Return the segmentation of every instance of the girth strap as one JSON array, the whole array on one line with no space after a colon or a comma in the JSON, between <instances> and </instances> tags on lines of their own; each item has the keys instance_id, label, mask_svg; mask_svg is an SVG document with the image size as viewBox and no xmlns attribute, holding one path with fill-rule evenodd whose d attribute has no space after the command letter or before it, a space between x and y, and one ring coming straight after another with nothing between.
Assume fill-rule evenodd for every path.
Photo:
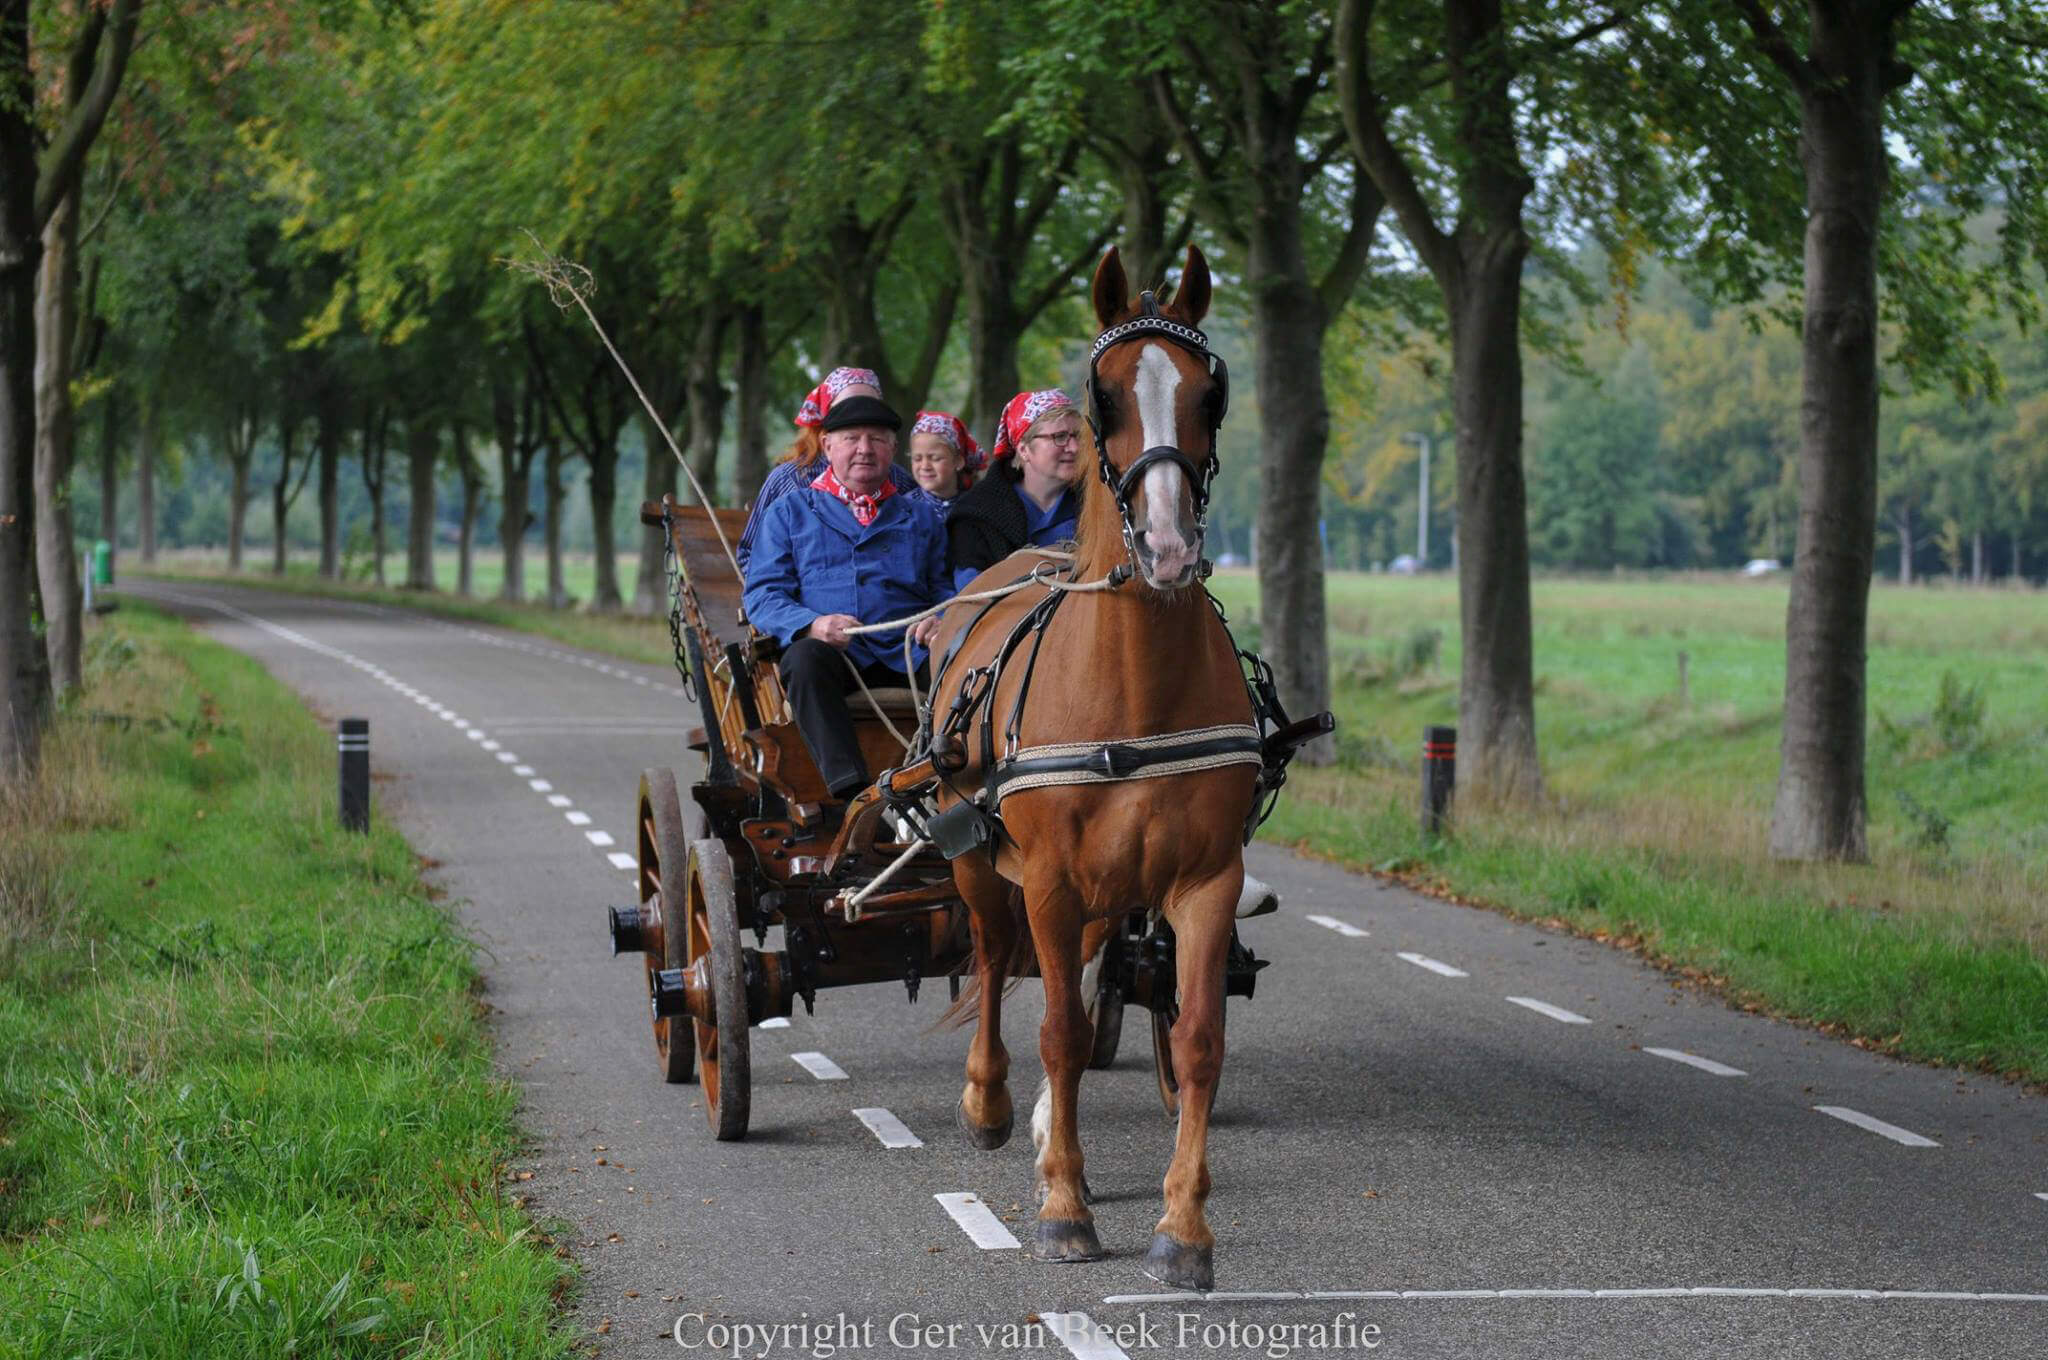
<instances>
[{"instance_id":1,"label":"girth strap","mask_svg":"<svg viewBox=\"0 0 2048 1360\"><path fill-rule=\"evenodd\" d=\"M1002 797L1022 790L1065 785L1096 784L1174 775L1238 764L1263 765L1263 739L1255 727L1242 724L1225 724L1174 733L1109 742L1068 743L1025 747L989 773L987 782L989 810L994 811Z\"/></svg>"}]
</instances>

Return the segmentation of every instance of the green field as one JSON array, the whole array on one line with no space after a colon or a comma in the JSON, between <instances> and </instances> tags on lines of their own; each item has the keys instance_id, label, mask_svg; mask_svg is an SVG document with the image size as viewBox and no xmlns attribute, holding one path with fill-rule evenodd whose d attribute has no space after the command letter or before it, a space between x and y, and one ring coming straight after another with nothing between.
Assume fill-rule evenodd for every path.
<instances>
[{"instance_id":1,"label":"green field","mask_svg":"<svg viewBox=\"0 0 2048 1360\"><path fill-rule=\"evenodd\" d=\"M39 781L0 803L0 1354L10 1357L553 1356L569 1352L557 1305L572 1278L507 1185L507 1163L519 1147L514 1089L496 1077L469 944L420 884L414 855L389 826L353 836L335 825L332 737L257 664L133 603L90 631L87 690L57 719Z\"/></svg>"}]
</instances>

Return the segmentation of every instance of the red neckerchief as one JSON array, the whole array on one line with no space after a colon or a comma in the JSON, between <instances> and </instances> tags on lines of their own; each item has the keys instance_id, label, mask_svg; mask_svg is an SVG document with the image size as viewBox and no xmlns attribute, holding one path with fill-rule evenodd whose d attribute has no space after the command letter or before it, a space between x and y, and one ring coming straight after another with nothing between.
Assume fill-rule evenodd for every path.
<instances>
[{"instance_id":1,"label":"red neckerchief","mask_svg":"<svg viewBox=\"0 0 2048 1360\"><path fill-rule=\"evenodd\" d=\"M828 465L810 484L813 488L835 497L849 508L860 525L864 527L871 525L879 513L881 503L896 493L893 480L885 475L879 491L872 495L857 494L849 491L837 478Z\"/></svg>"}]
</instances>

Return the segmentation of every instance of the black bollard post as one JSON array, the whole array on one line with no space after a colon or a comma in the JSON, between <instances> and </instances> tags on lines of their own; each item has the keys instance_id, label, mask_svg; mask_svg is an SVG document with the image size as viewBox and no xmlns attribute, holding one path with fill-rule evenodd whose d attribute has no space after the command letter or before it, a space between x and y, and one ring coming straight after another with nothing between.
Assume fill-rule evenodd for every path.
<instances>
[{"instance_id":1,"label":"black bollard post","mask_svg":"<svg viewBox=\"0 0 2048 1360\"><path fill-rule=\"evenodd\" d=\"M1426 727L1423 748L1422 777L1421 830L1425 837L1437 837L1444 833L1455 784L1456 727L1431 725Z\"/></svg>"},{"instance_id":2,"label":"black bollard post","mask_svg":"<svg viewBox=\"0 0 2048 1360\"><path fill-rule=\"evenodd\" d=\"M339 804L341 825L346 829L360 832L368 830L370 805L369 723L365 718L342 718L338 730Z\"/></svg>"}]
</instances>

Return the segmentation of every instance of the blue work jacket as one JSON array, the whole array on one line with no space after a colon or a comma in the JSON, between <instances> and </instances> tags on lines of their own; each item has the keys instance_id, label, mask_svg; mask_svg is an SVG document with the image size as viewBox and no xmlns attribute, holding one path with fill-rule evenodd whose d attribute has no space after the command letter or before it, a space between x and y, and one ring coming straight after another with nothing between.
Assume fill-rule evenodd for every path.
<instances>
[{"instance_id":1,"label":"blue work jacket","mask_svg":"<svg viewBox=\"0 0 2048 1360\"><path fill-rule=\"evenodd\" d=\"M761 528L748 563L744 605L750 623L788 646L821 614L848 614L869 625L911 615L949 596L945 532L939 515L919 499L900 493L883 501L873 523L861 527L851 510L834 496L808 486L776 501L757 516ZM847 652L858 665L880 664L899 671L903 665L902 634L894 631L853 637ZM924 650L916 649L913 664L922 659Z\"/></svg>"}]
</instances>

